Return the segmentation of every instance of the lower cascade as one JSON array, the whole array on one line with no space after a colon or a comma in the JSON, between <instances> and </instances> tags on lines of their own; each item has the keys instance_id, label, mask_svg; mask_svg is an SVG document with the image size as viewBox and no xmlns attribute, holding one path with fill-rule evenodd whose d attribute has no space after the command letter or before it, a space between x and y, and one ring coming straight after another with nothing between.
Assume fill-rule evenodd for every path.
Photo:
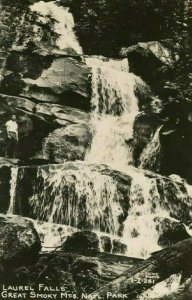
<instances>
[{"instance_id":1,"label":"lower cascade","mask_svg":"<svg viewBox=\"0 0 192 300\"><path fill-rule=\"evenodd\" d=\"M27 212L28 217L51 224L62 224L75 230L91 230L108 235L112 241L116 238L121 240L127 247L126 255L131 256L144 257L148 257L150 253L162 248L158 243L160 233L158 230L159 219L169 219L175 222L186 219L190 220L191 216L189 209L190 205L190 189L182 183L177 183L170 179L159 176L153 173L144 173L140 170L130 167L127 174L115 171L104 165L85 164L84 162L72 162L64 164L35 167L19 167L17 174L17 190L15 184L16 180L12 180L12 189L16 189L12 194L9 213L23 214L19 211L14 210L16 201L15 194L19 199L19 192L27 200L29 208ZM50 235L55 225L47 227L45 240L50 239ZM28 187L29 193L24 192L26 184ZM42 224L39 228L41 233ZM59 243L59 236L56 238ZM22 207L22 203L18 206ZM38 222L36 226L38 229Z\"/></svg>"}]
</instances>

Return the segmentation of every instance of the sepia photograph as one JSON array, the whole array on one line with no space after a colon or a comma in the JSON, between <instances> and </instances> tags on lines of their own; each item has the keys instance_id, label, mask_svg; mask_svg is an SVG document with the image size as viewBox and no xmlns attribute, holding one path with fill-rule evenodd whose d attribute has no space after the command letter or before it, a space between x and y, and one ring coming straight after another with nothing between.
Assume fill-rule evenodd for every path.
<instances>
[{"instance_id":1,"label":"sepia photograph","mask_svg":"<svg viewBox=\"0 0 192 300\"><path fill-rule=\"evenodd\" d=\"M131 300L192 300L192 0L0 0L0 300L24 299L29 300L53 299L100 300L126 299Z\"/></svg>"}]
</instances>

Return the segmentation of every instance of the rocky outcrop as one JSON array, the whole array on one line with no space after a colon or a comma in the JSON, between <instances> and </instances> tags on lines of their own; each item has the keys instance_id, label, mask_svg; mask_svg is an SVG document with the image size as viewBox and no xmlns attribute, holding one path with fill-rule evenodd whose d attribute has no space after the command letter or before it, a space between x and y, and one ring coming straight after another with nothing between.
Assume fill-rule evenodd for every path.
<instances>
[{"instance_id":1,"label":"rocky outcrop","mask_svg":"<svg viewBox=\"0 0 192 300\"><path fill-rule=\"evenodd\" d=\"M5 94L21 96L33 100L41 102L49 102L58 103L74 107L87 109L89 106L89 82L88 78L91 70L81 61L68 57L55 57L50 55L46 56L42 56L37 54L28 54L13 52L8 58L4 72L4 78L1 84L1 91Z\"/></svg>"},{"instance_id":2,"label":"rocky outcrop","mask_svg":"<svg viewBox=\"0 0 192 300\"><path fill-rule=\"evenodd\" d=\"M130 71L139 76L148 83L155 82L163 77L169 71L174 67L175 61L180 58L175 54L169 48L165 46L161 43L157 41L150 42L140 42L137 44L128 48L123 48L120 53L122 57L128 57L130 69Z\"/></svg>"},{"instance_id":3,"label":"rocky outcrop","mask_svg":"<svg viewBox=\"0 0 192 300\"><path fill-rule=\"evenodd\" d=\"M25 98L0 94L0 112L1 116L0 125L0 144L1 146L0 155L6 155L6 140L7 136L6 131L5 124L10 118L12 113L16 114L19 130L18 157L27 159L32 157L37 156L37 152L41 151L43 146L43 152L49 152L48 147L53 144L56 143L54 147L56 152L58 153L58 163L70 156L70 152L74 151L73 159L82 159L91 137L88 129L89 115L84 111L66 106L50 103L41 103L37 104ZM67 145L72 142L70 151L70 144L67 148L68 157L65 152L62 155L63 144ZM59 129L73 124L73 127L68 126L67 132L63 129ZM80 149L72 150L73 146ZM71 140L69 142L69 136L71 136ZM76 136L76 141L72 144ZM33 143L30 148L29 143ZM66 141L64 140L66 135ZM75 124L80 124L76 126Z\"/></svg>"},{"instance_id":4,"label":"rocky outcrop","mask_svg":"<svg viewBox=\"0 0 192 300\"><path fill-rule=\"evenodd\" d=\"M41 246L40 241L38 235L31 222L21 217L15 216L10 216L0 215L0 237L1 241L0 248L0 263L3 268L7 268L14 269L14 268L36 262Z\"/></svg>"},{"instance_id":5,"label":"rocky outcrop","mask_svg":"<svg viewBox=\"0 0 192 300\"><path fill-rule=\"evenodd\" d=\"M69 125L64 128L57 129L52 132L44 139L42 147L42 157L52 162L61 163L67 161L83 160L85 156L86 152L91 140L91 135L90 130L87 124L72 124L74 125ZM67 126L67 121L62 120L64 126L65 121ZM70 116L67 118L70 119ZM73 120L73 116L72 117Z\"/></svg>"}]
</instances>

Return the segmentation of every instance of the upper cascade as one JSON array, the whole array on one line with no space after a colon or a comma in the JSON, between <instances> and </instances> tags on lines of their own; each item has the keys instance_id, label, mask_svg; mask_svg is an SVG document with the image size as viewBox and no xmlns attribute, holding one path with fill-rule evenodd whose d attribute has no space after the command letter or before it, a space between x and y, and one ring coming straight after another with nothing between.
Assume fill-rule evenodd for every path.
<instances>
[{"instance_id":1,"label":"upper cascade","mask_svg":"<svg viewBox=\"0 0 192 300\"><path fill-rule=\"evenodd\" d=\"M128 164L132 163L132 155L130 147L125 143L132 138L133 132L133 124L136 116L139 112L138 101L136 94L137 87L139 86L140 90L146 86L144 82L137 76L132 73L129 73L129 68L127 59L119 60L108 59L101 57L92 57L90 58L86 58L86 62L92 69L92 98L91 102L92 106L92 120L93 138L91 148L86 157L86 161L90 163L104 163L109 165L115 169L123 171L127 168Z\"/></svg>"},{"instance_id":2,"label":"upper cascade","mask_svg":"<svg viewBox=\"0 0 192 300\"><path fill-rule=\"evenodd\" d=\"M74 30L74 22L73 15L69 12L69 8L60 6L57 3L57 1L43 2L45 1L40 1L30 6L30 8L32 12L36 12L39 16L39 21L44 24L48 24L47 23L51 18L54 19L54 30L56 34L57 32L58 37L56 41L56 46L61 50L68 49L73 49L77 54L81 54L84 52L83 51L76 37ZM37 40L38 38L38 31L37 33Z\"/></svg>"}]
</instances>

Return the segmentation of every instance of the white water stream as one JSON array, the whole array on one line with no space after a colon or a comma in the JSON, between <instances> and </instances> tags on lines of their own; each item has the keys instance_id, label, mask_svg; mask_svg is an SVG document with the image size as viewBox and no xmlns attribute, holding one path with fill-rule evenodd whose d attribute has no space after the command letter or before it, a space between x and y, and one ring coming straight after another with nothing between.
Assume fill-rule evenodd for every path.
<instances>
[{"instance_id":1,"label":"white water stream","mask_svg":"<svg viewBox=\"0 0 192 300\"><path fill-rule=\"evenodd\" d=\"M55 20L54 25L54 30L58 35L56 42L57 47L61 50L67 49L70 48L76 51L77 54L82 54L83 52L77 40L76 36L74 32L74 22L73 15L69 12L69 8L60 6L57 3L57 1L50 1L48 2L40 1L30 6L31 11L35 12L39 14L39 21L43 23L44 24L46 24L51 18Z\"/></svg>"},{"instance_id":2,"label":"white water stream","mask_svg":"<svg viewBox=\"0 0 192 300\"><path fill-rule=\"evenodd\" d=\"M11 171L10 186L10 203L7 213L10 214L14 214L15 205L16 195L16 190L18 175L18 167L11 167Z\"/></svg>"},{"instance_id":3,"label":"white water stream","mask_svg":"<svg viewBox=\"0 0 192 300\"><path fill-rule=\"evenodd\" d=\"M144 88L145 86L144 82L138 77L128 71L128 62L126 59L122 60L107 60L101 57L92 57L86 59L86 63L92 68L92 98L91 102L92 106L92 120L93 138L90 150L88 152L85 160L89 163L106 164L117 170L124 171L128 165L132 163L132 152L126 143L133 136L133 125L135 118L139 111L137 98L135 94L135 91L138 85Z\"/></svg>"}]
</instances>

